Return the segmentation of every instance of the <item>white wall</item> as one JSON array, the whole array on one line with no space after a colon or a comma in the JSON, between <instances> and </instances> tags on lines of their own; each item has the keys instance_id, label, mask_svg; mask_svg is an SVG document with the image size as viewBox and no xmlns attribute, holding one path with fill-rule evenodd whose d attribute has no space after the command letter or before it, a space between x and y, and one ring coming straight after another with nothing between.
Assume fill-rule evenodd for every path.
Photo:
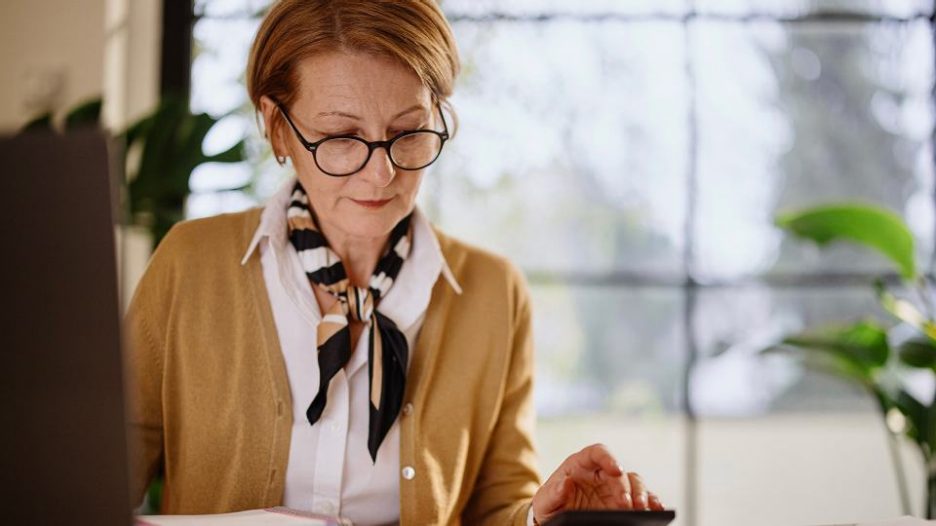
<instances>
[{"instance_id":1,"label":"white wall","mask_svg":"<svg viewBox=\"0 0 936 526\"><path fill-rule=\"evenodd\" d=\"M88 99L105 95L105 120L119 130L128 122L144 114L155 105L158 95L162 0L3 0L0 4L0 62L5 78L0 85L0 131L13 131L33 117L51 109L61 113Z\"/></svg>"},{"instance_id":2,"label":"white wall","mask_svg":"<svg viewBox=\"0 0 936 526\"><path fill-rule=\"evenodd\" d=\"M3 0L0 4L0 64L4 72L4 80L0 85L0 132L14 130L44 110L68 108L83 100L101 95L103 90L105 34L105 0Z\"/></svg>"},{"instance_id":3,"label":"white wall","mask_svg":"<svg viewBox=\"0 0 936 526\"><path fill-rule=\"evenodd\" d=\"M158 101L162 21L161 16L162 0L106 0L106 29L108 37L104 58L105 121L114 129L124 129L127 123L132 122L151 110Z\"/></svg>"},{"instance_id":4,"label":"white wall","mask_svg":"<svg viewBox=\"0 0 936 526\"><path fill-rule=\"evenodd\" d=\"M106 0L106 23L107 42L104 51L104 120L109 128L120 131L153 109L158 102L162 20L161 16L162 0ZM150 238L144 228L131 227L120 230L117 237L119 258L121 302L126 307L144 270L150 254Z\"/></svg>"},{"instance_id":5,"label":"white wall","mask_svg":"<svg viewBox=\"0 0 936 526\"><path fill-rule=\"evenodd\" d=\"M158 100L161 39L161 0L1 0L0 5L0 59L4 80L0 85L0 134L13 132L37 115L53 110L58 118L80 102L104 96L104 121L110 129L119 130L151 110ZM149 241L136 235L118 237L122 273L121 280L124 299L132 293L145 265Z\"/></svg>"}]
</instances>

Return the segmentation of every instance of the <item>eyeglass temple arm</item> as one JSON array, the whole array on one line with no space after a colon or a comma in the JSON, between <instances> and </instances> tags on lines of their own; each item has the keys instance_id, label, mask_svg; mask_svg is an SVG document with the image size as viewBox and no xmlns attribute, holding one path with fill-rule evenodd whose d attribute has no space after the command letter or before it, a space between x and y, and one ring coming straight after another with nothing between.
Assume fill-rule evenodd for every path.
<instances>
[{"instance_id":1,"label":"eyeglass temple arm","mask_svg":"<svg viewBox=\"0 0 936 526\"><path fill-rule=\"evenodd\" d=\"M450 135L447 124L441 104L441 103L437 102L437 108L439 112L442 121L445 139L449 139Z\"/></svg>"},{"instance_id":2,"label":"eyeglass temple arm","mask_svg":"<svg viewBox=\"0 0 936 526\"><path fill-rule=\"evenodd\" d=\"M308 141L300 132L283 106L283 105L276 101L274 101L279 111L283 115L287 122L294 131L297 137L305 148L310 151L314 150L317 145Z\"/></svg>"}]
</instances>

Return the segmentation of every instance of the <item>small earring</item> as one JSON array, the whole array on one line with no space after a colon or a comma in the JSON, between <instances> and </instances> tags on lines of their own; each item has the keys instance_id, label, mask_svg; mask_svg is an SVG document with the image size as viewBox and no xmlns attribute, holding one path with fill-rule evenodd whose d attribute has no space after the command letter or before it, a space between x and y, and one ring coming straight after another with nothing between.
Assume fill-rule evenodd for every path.
<instances>
[{"instance_id":1,"label":"small earring","mask_svg":"<svg viewBox=\"0 0 936 526\"><path fill-rule=\"evenodd\" d=\"M277 162L280 166L284 166L286 162L287 157L285 156L276 156L276 160Z\"/></svg>"}]
</instances>

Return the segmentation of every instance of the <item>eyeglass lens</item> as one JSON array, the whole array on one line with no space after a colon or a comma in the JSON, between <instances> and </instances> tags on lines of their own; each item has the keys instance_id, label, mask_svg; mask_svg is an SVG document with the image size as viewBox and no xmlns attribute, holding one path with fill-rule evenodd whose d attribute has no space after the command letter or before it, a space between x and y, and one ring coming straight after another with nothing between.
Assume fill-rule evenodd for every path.
<instances>
[{"instance_id":1,"label":"eyeglass lens","mask_svg":"<svg viewBox=\"0 0 936 526\"><path fill-rule=\"evenodd\" d=\"M334 138L321 142L316 149L316 160L320 169L327 173L338 175L350 174L362 168L368 160L369 151L366 143L360 140L349 138ZM442 138L435 133L428 131L414 131L398 137L392 143L389 149L390 160L399 168L411 170L420 169L432 163L441 151L442 145Z\"/></svg>"}]
</instances>

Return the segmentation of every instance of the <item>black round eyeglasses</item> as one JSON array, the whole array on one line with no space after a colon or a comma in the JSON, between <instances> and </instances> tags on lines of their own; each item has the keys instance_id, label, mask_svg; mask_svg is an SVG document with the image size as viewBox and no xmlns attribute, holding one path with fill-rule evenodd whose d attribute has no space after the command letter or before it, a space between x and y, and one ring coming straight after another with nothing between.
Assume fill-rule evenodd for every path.
<instances>
[{"instance_id":1,"label":"black round eyeglasses","mask_svg":"<svg viewBox=\"0 0 936 526\"><path fill-rule=\"evenodd\" d=\"M282 104L276 102L277 107L283 115L304 148L310 152L317 167L327 175L335 177L349 176L363 169L376 149L383 148L387 151L390 162L397 169L413 171L423 169L437 160L444 144L450 138L446 121L440 105L436 104L443 126L443 131L423 129L404 131L386 141L368 141L356 135L347 135L327 136L315 142L308 141L301 133Z\"/></svg>"}]
</instances>

